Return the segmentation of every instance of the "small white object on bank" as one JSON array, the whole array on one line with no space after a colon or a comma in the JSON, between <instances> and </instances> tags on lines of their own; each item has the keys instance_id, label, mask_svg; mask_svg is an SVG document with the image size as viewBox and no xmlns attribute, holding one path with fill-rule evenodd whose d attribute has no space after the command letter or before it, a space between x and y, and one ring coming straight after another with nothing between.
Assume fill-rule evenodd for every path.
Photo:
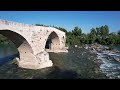
<instances>
[{"instance_id":1,"label":"small white object on bank","mask_svg":"<svg viewBox=\"0 0 120 90\"><path fill-rule=\"evenodd\" d=\"M77 47L77 45L74 46Z\"/></svg>"}]
</instances>

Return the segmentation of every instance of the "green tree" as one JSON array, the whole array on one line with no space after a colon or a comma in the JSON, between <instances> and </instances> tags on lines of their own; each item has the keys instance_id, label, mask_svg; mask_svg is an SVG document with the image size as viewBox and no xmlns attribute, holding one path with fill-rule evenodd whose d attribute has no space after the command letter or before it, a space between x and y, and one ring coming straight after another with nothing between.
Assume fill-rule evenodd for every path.
<instances>
[{"instance_id":1,"label":"green tree","mask_svg":"<svg viewBox=\"0 0 120 90\"><path fill-rule=\"evenodd\" d=\"M101 26L100 31L102 36L103 35L108 35L109 33L109 28L106 24L105 26Z\"/></svg>"},{"instance_id":2,"label":"green tree","mask_svg":"<svg viewBox=\"0 0 120 90\"><path fill-rule=\"evenodd\" d=\"M100 27L96 27L96 35L101 35Z\"/></svg>"},{"instance_id":3,"label":"green tree","mask_svg":"<svg viewBox=\"0 0 120 90\"><path fill-rule=\"evenodd\" d=\"M105 35L105 31L104 26L101 26L100 31L102 36Z\"/></svg>"},{"instance_id":4,"label":"green tree","mask_svg":"<svg viewBox=\"0 0 120 90\"><path fill-rule=\"evenodd\" d=\"M95 29L93 28L92 27L90 34L94 35L95 36L96 36L96 32L97 33Z\"/></svg>"},{"instance_id":5,"label":"green tree","mask_svg":"<svg viewBox=\"0 0 120 90\"><path fill-rule=\"evenodd\" d=\"M104 27L105 31L105 35L108 35L109 33L109 28L106 24Z\"/></svg>"},{"instance_id":6,"label":"green tree","mask_svg":"<svg viewBox=\"0 0 120 90\"><path fill-rule=\"evenodd\" d=\"M118 32L118 35L120 35L120 29Z\"/></svg>"},{"instance_id":7,"label":"green tree","mask_svg":"<svg viewBox=\"0 0 120 90\"><path fill-rule=\"evenodd\" d=\"M35 26L43 26L43 24L35 24Z\"/></svg>"},{"instance_id":8,"label":"green tree","mask_svg":"<svg viewBox=\"0 0 120 90\"><path fill-rule=\"evenodd\" d=\"M78 28L77 26L73 29L75 30L72 30L73 35L76 36L80 36L82 32L81 28Z\"/></svg>"},{"instance_id":9,"label":"green tree","mask_svg":"<svg viewBox=\"0 0 120 90\"><path fill-rule=\"evenodd\" d=\"M58 29L66 33L67 33L67 30L65 28L59 27Z\"/></svg>"}]
</instances>

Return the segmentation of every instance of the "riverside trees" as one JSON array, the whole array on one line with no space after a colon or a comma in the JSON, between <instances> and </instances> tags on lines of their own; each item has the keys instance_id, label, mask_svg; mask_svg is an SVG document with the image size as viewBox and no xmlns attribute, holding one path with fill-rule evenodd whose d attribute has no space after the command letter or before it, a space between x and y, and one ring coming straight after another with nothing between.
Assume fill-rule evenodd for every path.
<instances>
[{"instance_id":1,"label":"riverside trees","mask_svg":"<svg viewBox=\"0 0 120 90\"><path fill-rule=\"evenodd\" d=\"M76 28L75 26L74 30L71 31L73 32L67 32L67 35L66 33L67 37L67 42L69 45L80 44L91 44L96 43L104 45L116 44L120 44L120 31L116 32L109 33L109 27L106 25L103 26L94 28L93 28L89 31L91 32L87 34L83 33L82 34L82 29L78 27Z\"/></svg>"}]
</instances>

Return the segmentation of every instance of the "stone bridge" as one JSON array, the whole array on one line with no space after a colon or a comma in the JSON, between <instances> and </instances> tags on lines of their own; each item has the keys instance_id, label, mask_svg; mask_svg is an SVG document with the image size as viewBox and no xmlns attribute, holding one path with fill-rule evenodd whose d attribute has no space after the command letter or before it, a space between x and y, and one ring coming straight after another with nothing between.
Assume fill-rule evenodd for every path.
<instances>
[{"instance_id":1,"label":"stone bridge","mask_svg":"<svg viewBox=\"0 0 120 90\"><path fill-rule=\"evenodd\" d=\"M47 52L68 52L65 46L66 38L65 33L55 28L51 27L36 26L32 25L25 24L13 22L2 20L0 20L0 33L9 39L15 44L18 49L19 55L19 57L16 57L18 64L19 67L31 69L38 69L52 66L53 64L51 60L49 60L49 53Z\"/></svg>"}]
</instances>

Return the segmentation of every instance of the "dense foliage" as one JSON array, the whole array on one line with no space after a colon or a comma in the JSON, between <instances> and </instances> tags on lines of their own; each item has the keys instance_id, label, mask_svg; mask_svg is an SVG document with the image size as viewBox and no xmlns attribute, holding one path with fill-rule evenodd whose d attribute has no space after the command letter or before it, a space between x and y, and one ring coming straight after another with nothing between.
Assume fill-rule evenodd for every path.
<instances>
[{"instance_id":1,"label":"dense foliage","mask_svg":"<svg viewBox=\"0 0 120 90\"><path fill-rule=\"evenodd\" d=\"M77 29L75 26L74 30L71 31L73 32L68 32L66 33L67 37L67 43L68 45L81 44L91 44L96 43L104 45L116 44L120 44L120 31L116 32L109 33L109 27L106 25L104 26L93 28L89 31L91 32L87 34L81 33L83 31L81 29L77 27Z\"/></svg>"}]
</instances>

